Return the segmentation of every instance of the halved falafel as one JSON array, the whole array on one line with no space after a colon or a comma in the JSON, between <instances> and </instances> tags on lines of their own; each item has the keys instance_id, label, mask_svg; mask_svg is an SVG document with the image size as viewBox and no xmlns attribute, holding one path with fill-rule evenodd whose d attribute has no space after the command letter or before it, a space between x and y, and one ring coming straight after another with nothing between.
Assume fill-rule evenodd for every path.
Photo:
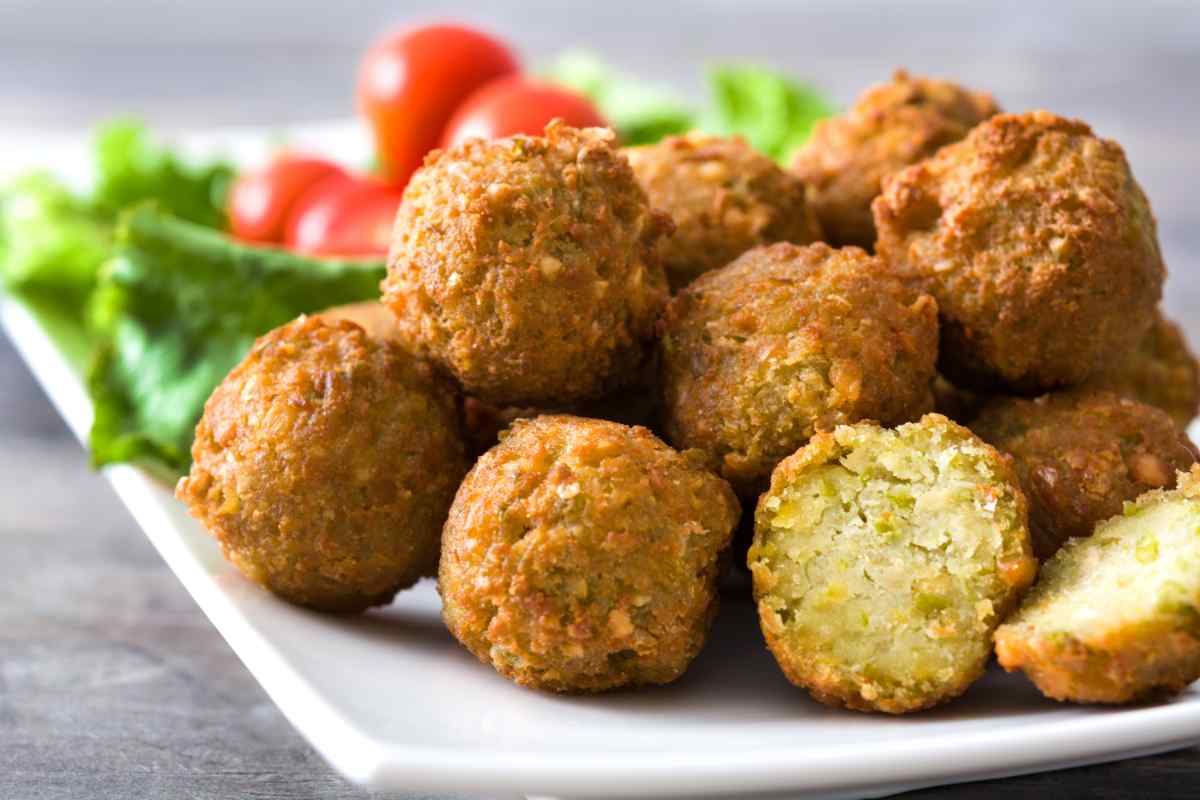
<instances>
[{"instance_id":1,"label":"halved falafel","mask_svg":"<svg viewBox=\"0 0 1200 800\"><path fill-rule=\"evenodd\" d=\"M779 465L757 507L754 542L748 555L762 632L786 677L825 704L863 710L905 714L955 698L980 676L991 653L992 632L1037 573L1026 526L1026 504L1009 460L963 427L932 413L892 431L867 422L822 433Z\"/></svg>"},{"instance_id":2,"label":"halved falafel","mask_svg":"<svg viewBox=\"0 0 1200 800\"><path fill-rule=\"evenodd\" d=\"M1099 525L1090 537L1071 540L1043 566L1041 577L1014 615L995 632L997 658L1007 671L1022 670L1048 698L1079 703L1126 703L1158 693L1179 691L1200 677L1200 465L1178 477L1178 488L1172 491L1153 490L1128 505L1123 513Z\"/></svg>"}]
</instances>

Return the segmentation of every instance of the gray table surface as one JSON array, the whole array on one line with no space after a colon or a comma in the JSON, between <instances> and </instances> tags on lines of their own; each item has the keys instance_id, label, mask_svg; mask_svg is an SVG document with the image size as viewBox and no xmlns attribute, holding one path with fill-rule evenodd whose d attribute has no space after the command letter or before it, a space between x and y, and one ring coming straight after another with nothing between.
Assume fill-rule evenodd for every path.
<instances>
[{"instance_id":1,"label":"gray table surface","mask_svg":"<svg viewBox=\"0 0 1200 800\"><path fill-rule=\"evenodd\" d=\"M198 610L66 430L5 339L0 341L0 798L282 797L368 798L334 774L292 729ZM625 0L587 7L545 2L500 7L480 1L443 6L512 36L532 62L570 44L589 46L634 72L697 93L704 62L732 59L763 61L808 77L843 102L899 64L991 89L1008 109L1044 107L1083 118L1122 143L1154 204L1171 276L1165 305L1200 343L1200 208L1193 195L1200 183L1200 12L1190 3L1142 3L1118 6L1067 2L1046 13L1018 4L869 3L636 3ZM0 3L0 147L6 131L83 127L115 112L133 112L166 129L226 123L278 124L350 114L354 61L373 32L414 12L404 3L331 4L267 2L243 9L235 0L211 0L206 5L11 1ZM1023 797L1033 792L1104 797L1196 797L1200 782L1200 748L1119 763L920 792L929 797Z\"/></svg>"}]
</instances>

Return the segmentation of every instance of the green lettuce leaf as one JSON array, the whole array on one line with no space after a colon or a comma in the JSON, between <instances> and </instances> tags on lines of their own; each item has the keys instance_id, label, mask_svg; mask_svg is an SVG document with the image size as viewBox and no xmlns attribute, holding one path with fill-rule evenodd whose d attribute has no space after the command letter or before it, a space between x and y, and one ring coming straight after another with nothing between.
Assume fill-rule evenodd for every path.
<instances>
[{"instance_id":1,"label":"green lettuce leaf","mask_svg":"<svg viewBox=\"0 0 1200 800\"><path fill-rule=\"evenodd\" d=\"M98 132L95 144L97 179L91 202L98 208L115 214L136 203L153 200L161 210L178 218L209 227L222 229L226 227L225 196L234 175L232 166L221 161L201 166L190 165L174 152L155 143L143 125L129 120L117 120L102 127Z\"/></svg>"},{"instance_id":2,"label":"green lettuce leaf","mask_svg":"<svg viewBox=\"0 0 1200 800\"><path fill-rule=\"evenodd\" d=\"M670 91L617 72L592 55L577 51L569 51L558 58L546 73L548 78L589 98L616 129L623 145L638 145L656 142L668 135L682 133L695 126L695 113Z\"/></svg>"},{"instance_id":3,"label":"green lettuce leaf","mask_svg":"<svg viewBox=\"0 0 1200 800\"><path fill-rule=\"evenodd\" d=\"M721 135L738 134L744 136L754 148L784 163L808 137L817 121L834 113L834 108L817 90L803 83L766 69L750 66L718 66L708 73L713 105L700 124L704 129Z\"/></svg>"},{"instance_id":4,"label":"green lettuce leaf","mask_svg":"<svg viewBox=\"0 0 1200 800\"><path fill-rule=\"evenodd\" d=\"M143 205L126 212L118 226L116 255L103 269L92 307L93 325L102 338L86 381L96 412L89 442L94 466L136 460L155 460L180 473L188 468L194 427L212 390L248 351L255 338L303 313L376 297L385 268L378 262L315 260L272 249L239 244L212 230L168 216L155 208Z\"/></svg>"},{"instance_id":5,"label":"green lettuce leaf","mask_svg":"<svg viewBox=\"0 0 1200 800\"><path fill-rule=\"evenodd\" d=\"M39 290L69 305L80 306L91 288L100 266L109 256L112 244L112 231L109 217L77 197L63 185L47 174L35 173L18 178L0 193L0 274L6 287L13 290Z\"/></svg>"},{"instance_id":6,"label":"green lettuce leaf","mask_svg":"<svg viewBox=\"0 0 1200 800\"><path fill-rule=\"evenodd\" d=\"M151 199L164 212L211 228L225 228L224 198L234 171L230 165L220 162L197 167L186 165L177 155L153 143L143 126L129 121L118 121L101 128L97 136L94 149L97 178L93 192L85 196L77 195L47 173L33 173L18 178L0 191L0 277L7 288L40 296L80 315L86 298L95 283L100 266L111 256L114 226L120 210Z\"/></svg>"}]
</instances>

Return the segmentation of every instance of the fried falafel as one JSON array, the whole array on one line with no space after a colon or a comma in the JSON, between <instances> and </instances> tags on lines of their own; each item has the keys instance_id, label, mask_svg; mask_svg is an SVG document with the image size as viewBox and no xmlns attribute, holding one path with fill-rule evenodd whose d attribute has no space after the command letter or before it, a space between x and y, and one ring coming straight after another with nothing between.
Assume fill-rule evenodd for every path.
<instances>
[{"instance_id":1,"label":"fried falafel","mask_svg":"<svg viewBox=\"0 0 1200 800\"><path fill-rule=\"evenodd\" d=\"M1200 411L1200 364L1189 348L1179 326L1168 320L1159 309L1150 328L1133 351L1113 365L1104 367L1086 383L1089 387L1110 390L1164 410L1171 416L1181 430L1186 430Z\"/></svg>"},{"instance_id":2,"label":"fried falafel","mask_svg":"<svg viewBox=\"0 0 1200 800\"><path fill-rule=\"evenodd\" d=\"M809 186L811 201L828 242L837 246L855 245L871 251L875 244L876 234L870 203L880 192L882 178L934 154L940 147L961 140L972 127L1000 111L989 94L970 91L948 81L912 76L899 69L889 82L868 88L847 112L818 123L807 143L794 155L791 171Z\"/></svg>"},{"instance_id":3,"label":"fried falafel","mask_svg":"<svg viewBox=\"0 0 1200 800\"><path fill-rule=\"evenodd\" d=\"M1029 393L1080 383L1109 362L1124 355L1151 324L1166 273L1160 253L1154 216L1118 144L1095 136L1086 124L1041 111L1017 115L1001 114L979 125L961 142L946 146L930 159L888 177L873 207L878 236L877 250L901 276L936 297L943 322L939 367L956 384Z\"/></svg>"},{"instance_id":4,"label":"fried falafel","mask_svg":"<svg viewBox=\"0 0 1200 800\"><path fill-rule=\"evenodd\" d=\"M716 610L719 555L726 549L740 510L730 486L704 468L698 453L677 453L643 428L569 416L545 415L515 422L497 446L481 457L458 491L445 528L439 582L445 622L455 637L482 661L520 685L560 692L595 692L627 685L668 683L679 677L702 647Z\"/></svg>"},{"instance_id":5,"label":"fried falafel","mask_svg":"<svg viewBox=\"0 0 1200 800\"><path fill-rule=\"evenodd\" d=\"M1030 526L1035 554L1041 559L1051 557L1068 538L1089 536L1098 523L1119 513L1123 505L1152 489L1173 488L1177 470L1185 470L1198 460L1195 446L1162 410L1110 392L1082 390L1049 394L1036 399L998 398L988 403L970 426L984 440L1014 458L1019 479L1030 503Z\"/></svg>"},{"instance_id":6,"label":"fried falafel","mask_svg":"<svg viewBox=\"0 0 1200 800\"><path fill-rule=\"evenodd\" d=\"M1041 577L1015 614L995 632L996 654L1001 665L1009 671L1022 670L1045 696L1061 701L1114 704L1136 701L1153 694L1179 691L1200 677L1200 465L1178 476L1178 488L1172 491L1152 490L1128 505L1123 513L1099 525L1090 537L1071 540L1043 566Z\"/></svg>"},{"instance_id":7,"label":"fried falafel","mask_svg":"<svg viewBox=\"0 0 1200 800\"><path fill-rule=\"evenodd\" d=\"M963 427L932 413L891 431L866 422L821 434L780 464L756 510L755 539L748 556L762 629L770 649L788 679L822 703L865 711L907 713L956 698L981 676L992 651L992 631L1034 578L1037 564L1030 551L1024 499L1009 460Z\"/></svg>"},{"instance_id":8,"label":"fried falafel","mask_svg":"<svg viewBox=\"0 0 1200 800\"><path fill-rule=\"evenodd\" d=\"M886 264L857 248L833 249L821 242L803 247L780 243L752 249L722 269L707 273L674 297L663 315L660 349L663 424L668 439L674 446L704 450L718 470L747 499L761 491L776 464L806 442L817 431L868 418L892 425L917 418L932 408L931 390L938 338L936 305L930 297L911 291L892 276Z\"/></svg>"},{"instance_id":9,"label":"fried falafel","mask_svg":"<svg viewBox=\"0 0 1200 800\"><path fill-rule=\"evenodd\" d=\"M453 388L424 364L390 343L371 339L357 324L302 317L261 337L246 357L212 393L197 427L190 474L180 480L175 493L220 543L223 553L245 576L291 602L321 610L354 611L390 602L397 591L436 571L441 528L466 465Z\"/></svg>"},{"instance_id":10,"label":"fried falafel","mask_svg":"<svg viewBox=\"0 0 1200 800\"><path fill-rule=\"evenodd\" d=\"M720 137L697 132L669 137L656 144L624 149L640 185L646 190L651 206L670 214L676 227L672 235L659 241L659 249L672 291L677 291L700 275L724 265L754 246L782 241L805 244L822 238L814 213L806 200L806 187L799 178L782 170L772 159L753 150L741 137Z\"/></svg>"},{"instance_id":11,"label":"fried falafel","mask_svg":"<svg viewBox=\"0 0 1200 800\"><path fill-rule=\"evenodd\" d=\"M599 396L629 377L643 357L668 291L665 275L654 253L656 239L672 227L666 215L652 211L625 158L615 150L613 132L603 129L572 129L554 120L541 137L517 136L495 141L470 140L455 149L431 153L407 186L394 229L383 299L397 315L400 335L410 350L432 359L455 376L466 392L497 405L559 405Z\"/></svg>"}]
</instances>

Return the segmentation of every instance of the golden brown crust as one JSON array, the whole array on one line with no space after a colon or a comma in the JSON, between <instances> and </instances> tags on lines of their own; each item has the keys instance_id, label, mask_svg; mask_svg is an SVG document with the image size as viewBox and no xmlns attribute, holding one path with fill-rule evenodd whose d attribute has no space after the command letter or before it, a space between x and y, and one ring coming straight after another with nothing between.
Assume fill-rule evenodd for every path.
<instances>
[{"instance_id":1,"label":"golden brown crust","mask_svg":"<svg viewBox=\"0 0 1200 800\"><path fill-rule=\"evenodd\" d=\"M811 138L796 155L791 168L810 188L812 203L829 242L839 246L852 245L873 249L876 237L870 202L880 193L882 178L934 154L941 146L961 140L972 127L1000 111L989 94L969 91L951 82L912 76L899 69L889 82L868 88L846 113L818 123Z\"/></svg>"},{"instance_id":2,"label":"golden brown crust","mask_svg":"<svg viewBox=\"0 0 1200 800\"><path fill-rule=\"evenodd\" d=\"M739 507L729 486L703 468L697 453L676 453L643 428L575 417L546 415L514 423L497 446L481 457L459 489L445 529L439 582L445 622L456 638L485 663L521 685L561 692L595 692L626 685L667 683L679 677L703 645L717 605L716 583L719 555L728 545Z\"/></svg>"},{"instance_id":3,"label":"golden brown crust","mask_svg":"<svg viewBox=\"0 0 1200 800\"><path fill-rule=\"evenodd\" d=\"M781 241L804 244L821 239L819 225L807 202L804 182L780 168L773 160L753 150L742 138L693 133L668 137L657 144L625 149L637 179L647 193L651 206L670 214L675 224L674 234L660 241L659 248L672 290L678 290L703 273L723 266L753 246Z\"/></svg>"},{"instance_id":4,"label":"golden brown crust","mask_svg":"<svg viewBox=\"0 0 1200 800\"><path fill-rule=\"evenodd\" d=\"M1171 628L1136 625L1111 629L1104 636L1085 643L1073 637L1026 638L1015 628L1006 625L996 632L996 652L999 663L1008 671L1022 670L1046 697L1065 702L1115 704L1132 702L1156 693L1173 693L1184 689L1200 676L1200 640L1195 633Z\"/></svg>"},{"instance_id":5,"label":"golden brown crust","mask_svg":"<svg viewBox=\"0 0 1200 800\"><path fill-rule=\"evenodd\" d=\"M1031 505L1030 524L1036 555L1042 559L1051 557L1068 538L1090 536L1096 524L1121 512L1123 504L1152 489L1174 488L1177 470L1187 470L1197 459L1196 447L1163 411L1109 392L1075 391L1049 394L1036 399L1004 398L990 402L970 426L984 439L1014 457L1021 483Z\"/></svg>"},{"instance_id":6,"label":"golden brown crust","mask_svg":"<svg viewBox=\"0 0 1200 800\"><path fill-rule=\"evenodd\" d=\"M855 247L836 250L819 243L801 247L782 243L753 249L724 268L706 274L673 298L663 316L660 346L664 426L668 439L677 446L702 449L745 498L758 492L777 463L806 442L817 431L867 418L891 425L916 418L933 407L930 389L937 347L936 306L930 297L909 291L891 276L885 264Z\"/></svg>"},{"instance_id":7,"label":"golden brown crust","mask_svg":"<svg viewBox=\"0 0 1200 800\"><path fill-rule=\"evenodd\" d=\"M436 570L441 528L456 487L466 468L452 387L435 377L429 367L388 343L373 340L356 324L302 317L263 336L209 398L196 432L191 473L180 480L175 493L219 541L225 556L248 577L292 602L324 610L353 611L390 601L396 592Z\"/></svg>"},{"instance_id":8,"label":"golden brown crust","mask_svg":"<svg viewBox=\"0 0 1200 800\"><path fill-rule=\"evenodd\" d=\"M1186 430L1200 411L1200 365L1188 346L1181 329L1163 315L1161 308L1155 315L1153 323L1134 350L1111 366L1102 367L1101 371L1087 382L1088 387L1113 391L1166 411L1181 430Z\"/></svg>"},{"instance_id":9,"label":"golden brown crust","mask_svg":"<svg viewBox=\"0 0 1200 800\"><path fill-rule=\"evenodd\" d=\"M1165 276L1153 214L1117 143L1095 137L1087 124L1038 111L1019 115L999 115L976 127L962 142L945 147L932 158L889 177L873 206L878 235L877 250L900 274L936 297L943 322L940 366L953 381L970 386L1003 385L1022 393L1079 383L1108 361L1124 354L1151 323Z\"/></svg>"},{"instance_id":10,"label":"golden brown crust","mask_svg":"<svg viewBox=\"0 0 1200 800\"><path fill-rule=\"evenodd\" d=\"M394 231L383 298L399 319L399 333L410 349L433 359L455 375L468 393L498 404L560 404L598 396L623 381L641 360L667 295L666 278L653 253L656 239L671 228L669 218L651 210L626 160L614 149L612 131L597 129L575 130L555 121L548 126L544 137L517 136L497 141L470 140L454 150L432 152L407 186Z\"/></svg>"}]
</instances>

